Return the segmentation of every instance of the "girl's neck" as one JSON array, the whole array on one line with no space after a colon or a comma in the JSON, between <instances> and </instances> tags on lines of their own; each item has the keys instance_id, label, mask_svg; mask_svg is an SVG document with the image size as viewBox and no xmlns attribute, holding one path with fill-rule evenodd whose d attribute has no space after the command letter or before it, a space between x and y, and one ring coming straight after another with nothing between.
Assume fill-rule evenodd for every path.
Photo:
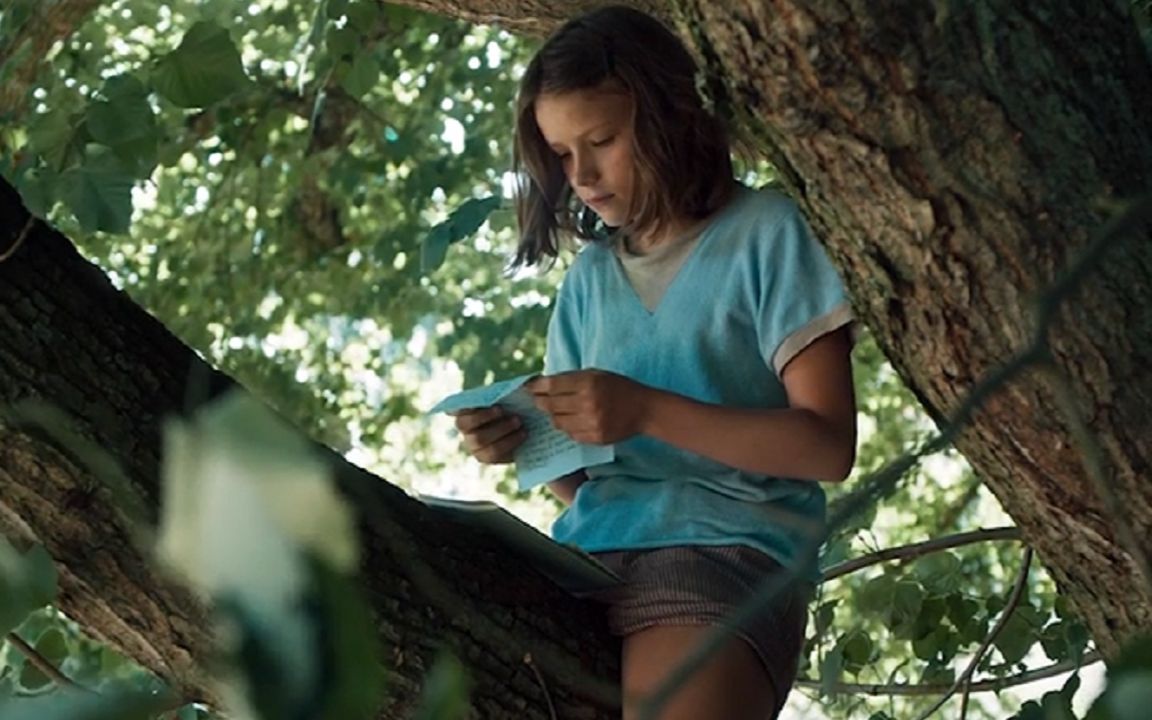
<instances>
[{"instance_id":1,"label":"girl's neck","mask_svg":"<svg viewBox=\"0 0 1152 720\"><path fill-rule=\"evenodd\" d=\"M723 202L704 217L683 216L669 220L654 228L623 238L625 250L634 255L643 255L660 245L678 240L697 233L717 214L730 203L736 192L738 185L733 181L727 189Z\"/></svg>"},{"instance_id":2,"label":"girl's neck","mask_svg":"<svg viewBox=\"0 0 1152 720\"><path fill-rule=\"evenodd\" d=\"M700 223L701 219L684 218L674 220L663 224L655 229L637 235L627 236L625 240L625 247L631 254L640 255L646 254L659 245L674 241L682 237Z\"/></svg>"}]
</instances>

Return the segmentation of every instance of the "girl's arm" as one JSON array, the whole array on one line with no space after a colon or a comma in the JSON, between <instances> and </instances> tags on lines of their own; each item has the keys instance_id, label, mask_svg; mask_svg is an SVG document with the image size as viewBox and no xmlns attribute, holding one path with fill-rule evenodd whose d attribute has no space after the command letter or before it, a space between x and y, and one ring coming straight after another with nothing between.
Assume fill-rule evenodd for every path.
<instances>
[{"instance_id":1,"label":"girl's arm","mask_svg":"<svg viewBox=\"0 0 1152 720\"><path fill-rule=\"evenodd\" d=\"M555 495L566 505L571 504L580 485L587 481L588 477L584 470L580 470L573 473L569 474L548 483L549 490Z\"/></svg>"},{"instance_id":2,"label":"girl's arm","mask_svg":"<svg viewBox=\"0 0 1152 720\"><path fill-rule=\"evenodd\" d=\"M745 471L774 476L837 482L848 476L855 458L856 414L850 359L850 342L847 328L823 336L796 355L781 372L790 407L776 410L733 408L700 402L681 395L648 387L619 375L597 371L581 371L536 380L532 388L541 407L553 415L554 424L580 442L610 444L641 433Z\"/></svg>"}]
</instances>

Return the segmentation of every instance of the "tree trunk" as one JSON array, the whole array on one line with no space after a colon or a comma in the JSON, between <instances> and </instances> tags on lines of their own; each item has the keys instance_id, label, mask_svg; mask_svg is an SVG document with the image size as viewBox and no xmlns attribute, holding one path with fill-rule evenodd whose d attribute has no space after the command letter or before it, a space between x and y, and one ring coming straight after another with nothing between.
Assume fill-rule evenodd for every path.
<instances>
[{"instance_id":1,"label":"tree trunk","mask_svg":"<svg viewBox=\"0 0 1152 720\"><path fill-rule=\"evenodd\" d=\"M16 542L42 542L56 561L61 578L60 607L97 638L117 648L163 677L181 697L215 701L202 670L210 648L203 609L182 589L157 573L128 537L114 484L101 479L118 473L145 502L150 521L156 518L161 420L184 411L189 378L207 379L214 395L231 384L113 286L102 272L81 258L66 238L36 222L10 258L0 263L0 445L0 533ZM424 675L438 649L449 647L466 663L476 684L472 702L479 718L549 718L547 695L565 718L609 718L619 645L608 636L601 613L592 604L571 598L476 532L452 524L387 483L352 466L330 451L323 450L336 469L340 486L362 513L363 585L376 616L389 677L388 697L381 718L409 718ZM19 238L28 217L12 187L0 180L0 255ZM72 422L68 439L25 419L37 406L58 409Z\"/></svg>"},{"instance_id":2,"label":"tree trunk","mask_svg":"<svg viewBox=\"0 0 1152 720\"><path fill-rule=\"evenodd\" d=\"M942 421L958 408L971 387L1030 343L1036 325L1032 303L1082 252L1116 200L1147 193L1152 175L1152 68L1131 22L1118 3L1080 0L938 2L838 0L682 0L666 14L705 61L745 130L789 182L849 284L858 312L929 412ZM1115 246L1058 314L1049 339L1054 376L1034 371L1016 377L988 400L957 443L1036 548L1107 654L1137 632L1152 629L1152 590L1137 568L1152 550L1152 443L1147 408L1152 406L1152 323L1152 245L1145 234ZM480 715L543 717L543 692L520 659L528 648L546 667L547 692L572 707L580 695L558 658L575 653L600 677L612 677L614 655L594 611L515 571L507 560L462 534L436 532L438 523L394 490L346 468L343 487L370 502L365 572L394 668L402 676L391 717L401 717L436 638L458 646L480 676ZM137 487L154 500L160 418L179 409L192 354L115 291L58 236L38 228L14 257L0 265L0 404L38 397L71 413L80 432L111 452ZM106 497L81 495L83 507L66 513L89 474L86 464L40 434L10 425L0 429L0 531L43 540L63 567L65 610L193 695L205 695L195 662L205 656L199 612L182 593L154 576L126 542ZM411 0L406 4L540 34L578 6L553 0ZM1101 450L1108 487L1124 511L1112 514L1089 480L1060 395L1067 392ZM6 247L25 221L6 185L0 203L0 246ZM480 596L494 578L517 578L505 600ZM422 566L441 583L416 582Z\"/></svg>"},{"instance_id":3,"label":"tree trunk","mask_svg":"<svg viewBox=\"0 0 1152 720\"><path fill-rule=\"evenodd\" d=\"M652 10L657 4L703 61L744 136L779 169L842 272L861 320L876 334L889 359L932 416L944 423L977 382L1031 344L1037 325L1035 301L1079 256L1119 202L1152 190L1152 68L1125 3L1094 0L927 2L920 0L687 0L675 3L631 3ZM1075 295L1065 298L1049 335L1051 369L1019 374L986 402L956 444L1002 503L1085 619L1099 647L1111 655L1128 636L1152 630L1152 579L1146 572L1152 549L1152 441L1148 408L1152 407L1152 329L1152 246L1147 228L1113 247ZM524 0L404 0L423 9L547 33L562 3ZM1089 478L1060 395L1066 392L1101 453L1104 483L1120 512L1111 512Z\"/></svg>"}]
</instances>

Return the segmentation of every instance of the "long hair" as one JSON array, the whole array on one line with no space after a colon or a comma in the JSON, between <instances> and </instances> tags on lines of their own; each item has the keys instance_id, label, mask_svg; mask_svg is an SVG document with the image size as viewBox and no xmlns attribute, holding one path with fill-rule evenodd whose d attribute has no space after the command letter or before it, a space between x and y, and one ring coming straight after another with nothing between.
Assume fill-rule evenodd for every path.
<instances>
[{"instance_id":1,"label":"long hair","mask_svg":"<svg viewBox=\"0 0 1152 720\"><path fill-rule=\"evenodd\" d=\"M639 11L623 6L608 6L569 21L550 37L531 60L521 81L517 102L514 171L517 178L516 201L521 237L512 266L532 265L558 256L562 236L573 235L583 240L595 240L617 231L632 233L654 231L675 217L702 218L721 207L730 195L733 179L728 132L722 120L707 110L697 88L697 65L680 40L659 21ZM540 96L595 88L610 80L632 96L633 149L636 182L627 226L609 230L573 193L560 162L543 137L535 118L535 102Z\"/></svg>"}]
</instances>

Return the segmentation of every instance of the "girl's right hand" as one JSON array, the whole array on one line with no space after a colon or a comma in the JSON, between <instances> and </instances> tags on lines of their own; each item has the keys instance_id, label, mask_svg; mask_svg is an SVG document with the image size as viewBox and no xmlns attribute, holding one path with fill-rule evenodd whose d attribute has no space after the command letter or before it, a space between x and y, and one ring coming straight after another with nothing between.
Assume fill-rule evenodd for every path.
<instances>
[{"instance_id":1,"label":"girl's right hand","mask_svg":"<svg viewBox=\"0 0 1152 720\"><path fill-rule=\"evenodd\" d=\"M461 411L455 414L455 425L464 437L464 444L469 453L481 462L491 464L511 463L515 452L527 439L527 433L519 416L508 412L498 405L486 408Z\"/></svg>"}]
</instances>

